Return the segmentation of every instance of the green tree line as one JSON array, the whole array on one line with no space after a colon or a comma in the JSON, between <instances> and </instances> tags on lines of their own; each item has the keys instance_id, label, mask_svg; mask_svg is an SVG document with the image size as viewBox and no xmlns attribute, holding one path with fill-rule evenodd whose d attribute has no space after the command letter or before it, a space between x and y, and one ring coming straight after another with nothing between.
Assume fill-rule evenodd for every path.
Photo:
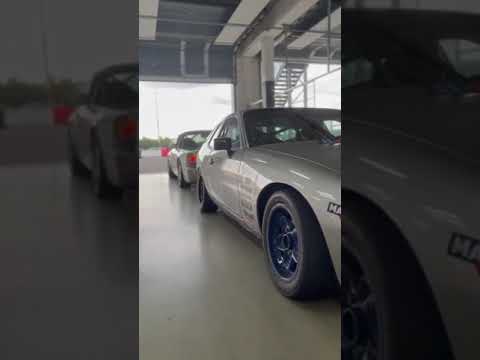
<instances>
[{"instance_id":1,"label":"green tree line","mask_svg":"<svg viewBox=\"0 0 480 360\"><path fill-rule=\"evenodd\" d=\"M143 137L139 140L139 145L140 149L145 150L151 148L165 147L170 147L174 144L174 140L167 137L161 137L158 139L154 139Z\"/></svg>"},{"instance_id":2,"label":"green tree line","mask_svg":"<svg viewBox=\"0 0 480 360\"><path fill-rule=\"evenodd\" d=\"M29 83L17 80L13 77L2 83L0 81L0 108L15 108L34 103L48 104L50 100L53 104L77 105L81 98L81 90L82 84L76 83L69 79L64 79L56 81L52 80L49 85L42 83Z\"/></svg>"}]
</instances>

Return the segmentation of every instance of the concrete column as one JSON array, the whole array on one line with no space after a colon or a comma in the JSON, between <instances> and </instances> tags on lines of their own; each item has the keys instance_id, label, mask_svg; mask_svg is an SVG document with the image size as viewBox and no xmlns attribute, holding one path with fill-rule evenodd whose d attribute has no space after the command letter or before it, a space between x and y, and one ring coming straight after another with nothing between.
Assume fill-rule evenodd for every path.
<instances>
[{"instance_id":1,"label":"concrete column","mask_svg":"<svg viewBox=\"0 0 480 360\"><path fill-rule=\"evenodd\" d=\"M262 93L262 99L263 107L274 107L274 66L273 62L274 54L274 37L267 33L262 36L261 43L261 71Z\"/></svg>"},{"instance_id":2,"label":"concrete column","mask_svg":"<svg viewBox=\"0 0 480 360\"><path fill-rule=\"evenodd\" d=\"M236 72L235 76L234 93L234 107L235 112L238 112L246 110L250 108L259 107L259 105L253 106L251 104L262 99L261 91L260 68L260 61L258 57L249 57L237 56L235 60L236 65L235 68Z\"/></svg>"}]
</instances>

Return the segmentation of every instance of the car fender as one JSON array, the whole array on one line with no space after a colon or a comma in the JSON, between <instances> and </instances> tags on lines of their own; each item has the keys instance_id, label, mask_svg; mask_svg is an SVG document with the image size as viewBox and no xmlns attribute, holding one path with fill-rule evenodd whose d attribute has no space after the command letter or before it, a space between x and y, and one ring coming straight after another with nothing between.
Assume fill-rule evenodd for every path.
<instances>
[{"instance_id":1,"label":"car fender","mask_svg":"<svg viewBox=\"0 0 480 360\"><path fill-rule=\"evenodd\" d=\"M263 192L275 185L283 185L291 187L301 194L313 211L317 219L326 242L335 271L340 281L341 275L341 197L340 174L335 170L307 160L302 160L291 156L258 149L250 149L246 153L242 164L239 189L240 203L242 217L256 232L261 233L260 225L262 220L259 215L257 206Z\"/></svg>"}]
</instances>

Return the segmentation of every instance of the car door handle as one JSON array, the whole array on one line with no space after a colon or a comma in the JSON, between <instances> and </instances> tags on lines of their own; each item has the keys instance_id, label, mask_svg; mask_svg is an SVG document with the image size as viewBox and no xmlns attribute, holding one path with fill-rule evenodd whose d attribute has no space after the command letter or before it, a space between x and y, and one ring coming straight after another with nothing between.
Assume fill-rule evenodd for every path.
<instances>
[{"instance_id":1,"label":"car door handle","mask_svg":"<svg viewBox=\"0 0 480 360\"><path fill-rule=\"evenodd\" d=\"M213 157L210 157L209 160L209 164L212 165L216 162L215 161Z\"/></svg>"}]
</instances>

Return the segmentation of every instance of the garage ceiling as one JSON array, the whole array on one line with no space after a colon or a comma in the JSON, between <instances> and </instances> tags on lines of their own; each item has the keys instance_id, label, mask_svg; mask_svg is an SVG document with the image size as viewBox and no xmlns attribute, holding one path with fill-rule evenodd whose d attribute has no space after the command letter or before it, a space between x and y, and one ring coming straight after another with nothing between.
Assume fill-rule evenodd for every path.
<instances>
[{"instance_id":1,"label":"garage ceiling","mask_svg":"<svg viewBox=\"0 0 480 360\"><path fill-rule=\"evenodd\" d=\"M288 24L299 30L291 33L287 39L283 38L277 42L276 56L295 56L307 58L313 53L311 49L322 48L325 42L321 35L304 35L306 30L323 27L321 20L325 17L327 9L327 0L139 0L139 44L140 80L207 82L233 82L233 53L243 41L247 40L258 26L258 22L272 9L282 16L281 8L293 10L284 12L288 15L295 14L289 17ZM332 0L332 11L339 6L340 1ZM339 48L340 41L338 36L333 45ZM276 31L281 34L281 28L277 26ZM252 52L255 57L258 52Z\"/></svg>"},{"instance_id":2,"label":"garage ceiling","mask_svg":"<svg viewBox=\"0 0 480 360\"><path fill-rule=\"evenodd\" d=\"M231 82L232 76L232 68L233 50L231 46L220 46L212 44L223 29L223 24L227 22L237 7L241 0L172 0L168 1L160 0L140 0L140 23L149 25L140 26L139 31L140 44L139 48L140 68L140 76L142 80L176 80L206 82ZM155 22L155 31L152 32L151 22ZM156 3L152 7L152 2Z\"/></svg>"}]
</instances>

